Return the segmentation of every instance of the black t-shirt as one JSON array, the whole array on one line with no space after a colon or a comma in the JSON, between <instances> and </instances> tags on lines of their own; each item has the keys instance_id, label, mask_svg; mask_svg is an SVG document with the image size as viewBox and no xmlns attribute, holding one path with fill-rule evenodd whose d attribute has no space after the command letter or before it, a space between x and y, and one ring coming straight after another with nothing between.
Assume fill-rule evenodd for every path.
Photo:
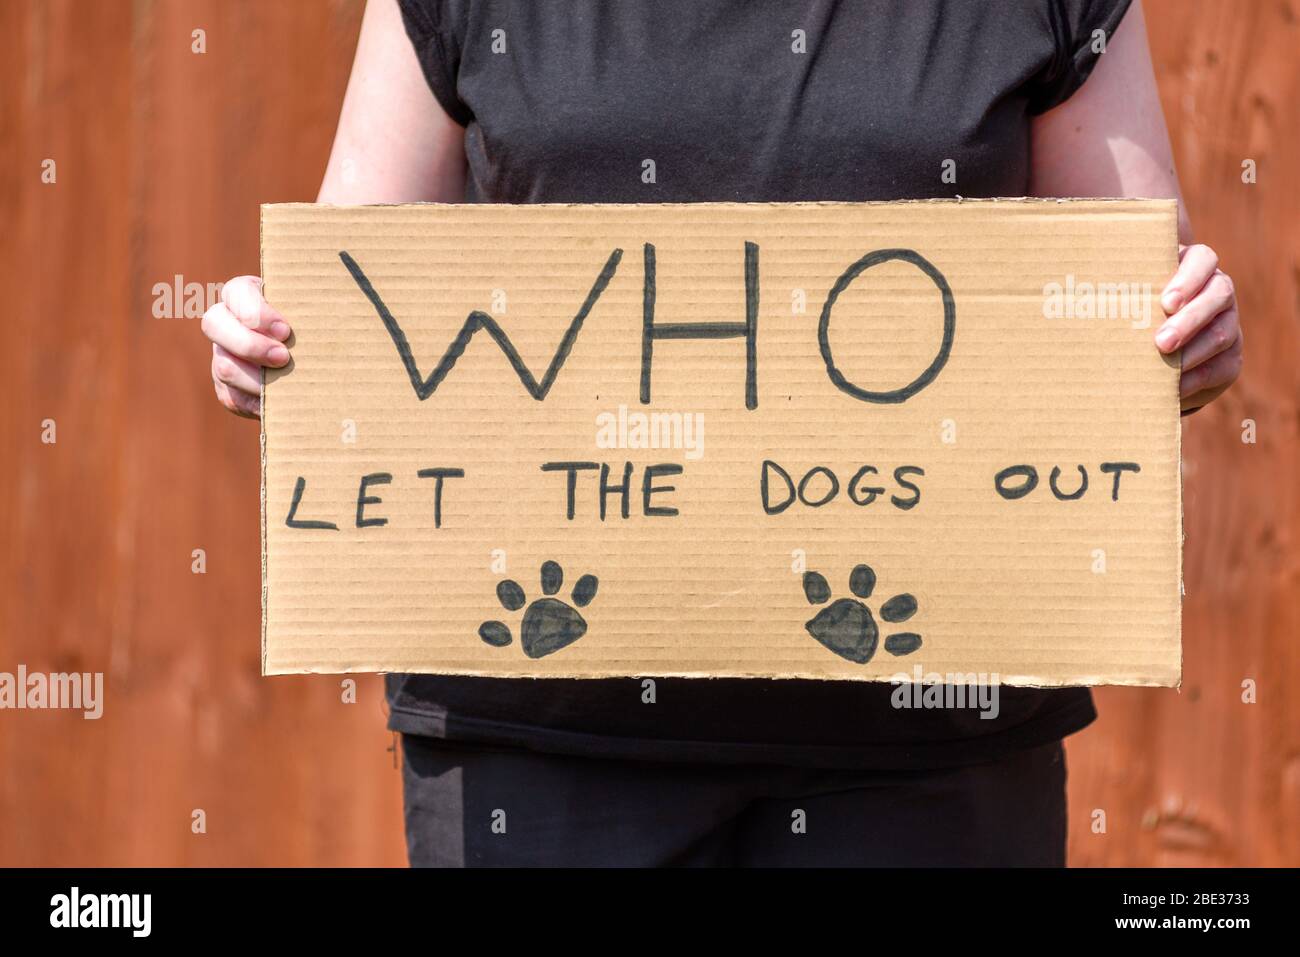
<instances>
[{"instance_id":1,"label":"black t-shirt","mask_svg":"<svg viewBox=\"0 0 1300 957\"><path fill-rule=\"evenodd\" d=\"M1099 30L1109 39L1130 0L846 0L696 0L533 2L397 0L430 88L449 115L465 126L469 201L506 203L881 200L904 198L1018 196L1028 191L1030 118L1066 100L1085 80L1096 62ZM998 717L985 720L976 709L895 709L890 684L837 681L726 679L656 679L651 694L642 679L561 680L389 675L390 728L495 746L650 759L906 768L974 763L1061 737L1087 725L1096 716L1088 690L1001 688ZM642 175L646 159L654 160L653 183Z\"/></svg>"}]
</instances>

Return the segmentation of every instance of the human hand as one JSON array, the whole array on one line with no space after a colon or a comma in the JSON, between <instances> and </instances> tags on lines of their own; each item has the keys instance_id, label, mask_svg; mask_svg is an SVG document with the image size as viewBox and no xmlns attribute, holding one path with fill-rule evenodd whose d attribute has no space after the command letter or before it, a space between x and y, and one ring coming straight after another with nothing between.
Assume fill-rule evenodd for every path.
<instances>
[{"instance_id":1,"label":"human hand","mask_svg":"<svg viewBox=\"0 0 1300 957\"><path fill-rule=\"evenodd\" d=\"M262 296L260 278L255 276L239 276L224 284L221 301L204 314L201 324L202 331L213 344L211 371L214 388L221 404L236 414L252 418L260 417L261 406L261 367L279 368L287 364L290 357L285 342L292 333L288 323Z\"/></svg>"},{"instance_id":2,"label":"human hand","mask_svg":"<svg viewBox=\"0 0 1300 957\"><path fill-rule=\"evenodd\" d=\"M1225 392L1239 376L1243 361L1243 343L1233 282L1218 266L1218 255L1206 245L1179 246L1180 265L1162 293L1161 304L1168 317L1155 334L1156 344L1161 353L1168 354L1182 349L1180 393L1183 414L1195 412Z\"/></svg>"}]
</instances>

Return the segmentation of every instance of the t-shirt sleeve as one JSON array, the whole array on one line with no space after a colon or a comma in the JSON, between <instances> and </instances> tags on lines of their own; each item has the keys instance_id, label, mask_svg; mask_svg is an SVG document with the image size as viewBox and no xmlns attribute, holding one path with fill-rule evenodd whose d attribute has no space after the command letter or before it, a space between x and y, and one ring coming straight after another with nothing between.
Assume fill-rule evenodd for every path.
<instances>
[{"instance_id":1,"label":"t-shirt sleeve","mask_svg":"<svg viewBox=\"0 0 1300 957\"><path fill-rule=\"evenodd\" d=\"M460 67L462 36L456 25L458 18L454 9L444 0L397 0L408 36L413 45L426 80L435 97L449 116L462 126L468 126L473 119L473 113L457 93L457 75Z\"/></svg>"},{"instance_id":2,"label":"t-shirt sleeve","mask_svg":"<svg viewBox=\"0 0 1300 957\"><path fill-rule=\"evenodd\" d=\"M1103 48L1098 30L1107 44L1129 8L1131 0L1048 0L1045 13L1052 36L1055 52L1050 62L1038 76L1031 90L1029 109L1032 114L1040 114L1064 102L1082 86L1096 65Z\"/></svg>"}]
</instances>

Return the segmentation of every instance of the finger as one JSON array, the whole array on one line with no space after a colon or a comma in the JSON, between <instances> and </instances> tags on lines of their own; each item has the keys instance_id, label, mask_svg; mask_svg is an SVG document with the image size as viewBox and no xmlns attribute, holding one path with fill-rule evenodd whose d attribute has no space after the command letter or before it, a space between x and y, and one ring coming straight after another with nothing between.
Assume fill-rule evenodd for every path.
<instances>
[{"instance_id":1,"label":"finger","mask_svg":"<svg viewBox=\"0 0 1300 957\"><path fill-rule=\"evenodd\" d=\"M1181 415L1186 416L1194 413L1214 401L1230 388L1231 382L1211 390L1206 390L1181 400Z\"/></svg>"},{"instance_id":2,"label":"finger","mask_svg":"<svg viewBox=\"0 0 1300 957\"><path fill-rule=\"evenodd\" d=\"M1185 399L1194 396L1203 391L1209 391L1221 387L1225 388L1237 379L1242 367L1243 352L1240 338L1230 348L1216 355L1189 371L1183 373L1180 378L1180 397Z\"/></svg>"},{"instance_id":3,"label":"finger","mask_svg":"<svg viewBox=\"0 0 1300 957\"><path fill-rule=\"evenodd\" d=\"M233 389L255 396L260 396L261 388L261 376L259 367L236 356L214 343L213 348L212 373L214 379L224 383Z\"/></svg>"},{"instance_id":4,"label":"finger","mask_svg":"<svg viewBox=\"0 0 1300 957\"><path fill-rule=\"evenodd\" d=\"M286 340L292 330L281 314L267 303L262 293L260 278L255 276L240 276L225 283L222 288L222 301L239 322L246 327L281 341Z\"/></svg>"},{"instance_id":5,"label":"finger","mask_svg":"<svg viewBox=\"0 0 1300 957\"><path fill-rule=\"evenodd\" d=\"M1192 336L1183 349L1182 356L1182 371L1187 372L1213 357L1229 349L1240 339L1244 339L1240 329L1237 308L1233 306L1214 317L1212 321Z\"/></svg>"},{"instance_id":6,"label":"finger","mask_svg":"<svg viewBox=\"0 0 1300 957\"><path fill-rule=\"evenodd\" d=\"M224 303L218 303L205 312L201 325L204 334L212 341L234 355L259 365L277 367L285 365L289 359L289 353L286 347L275 340L248 329L237 320Z\"/></svg>"},{"instance_id":7,"label":"finger","mask_svg":"<svg viewBox=\"0 0 1300 957\"><path fill-rule=\"evenodd\" d=\"M225 384L214 379L213 384L219 402L228 410L243 417L256 418L260 417L260 399L232 389Z\"/></svg>"},{"instance_id":8,"label":"finger","mask_svg":"<svg viewBox=\"0 0 1300 957\"><path fill-rule=\"evenodd\" d=\"M1233 305L1235 301L1235 292L1231 278L1221 272L1214 272L1199 291L1177 312L1166 320L1158 331L1155 338L1157 346L1162 353L1169 353L1185 346L1199 330L1205 327L1218 315Z\"/></svg>"},{"instance_id":9,"label":"finger","mask_svg":"<svg viewBox=\"0 0 1300 957\"><path fill-rule=\"evenodd\" d=\"M1202 245L1192 245L1181 250L1179 267L1162 292L1161 304L1166 314L1173 314L1194 297L1214 273L1218 266L1218 255L1209 247Z\"/></svg>"}]
</instances>

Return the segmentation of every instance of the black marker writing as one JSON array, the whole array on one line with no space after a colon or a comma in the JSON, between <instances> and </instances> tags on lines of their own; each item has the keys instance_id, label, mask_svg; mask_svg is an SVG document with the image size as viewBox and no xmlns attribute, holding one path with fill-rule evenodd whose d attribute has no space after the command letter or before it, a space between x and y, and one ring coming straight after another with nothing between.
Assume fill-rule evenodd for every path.
<instances>
[{"instance_id":1,"label":"black marker writing","mask_svg":"<svg viewBox=\"0 0 1300 957\"><path fill-rule=\"evenodd\" d=\"M615 274L622 255L622 249L615 249L610 255L583 304L566 331L542 379L538 381L523 362L510 338L491 316L480 311L471 312L455 338L428 377L422 377L405 334L359 265L345 250L338 255L357 284L369 299L381 319L393 342L418 398L423 401L433 394L478 331L484 329L502 351L530 395L539 401L545 398L570 352L586 317Z\"/></svg>"},{"instance_id":2,"label":"black marker writing","mask_svg":"<svg viewBox=\"0 0 1300 957\"><path fill-rule=\"evenodd\" d=\"M338 530L338 526L331 522L312 520L300 520L295 517L307 482L303 476L297 478L289 512L286 519L286 525L291 528L308 529L321 529Z\"/></svg>"},{"instance_id":3,"label":"black marker writing","mask_svg":"<svg viewBox=\"0 0 1300 957\"><path fill-rule=\"evenodd\" d=\"M656 253L654 244L644 244L643 321L640 402L648 405L651 400L651 373L654 341L661 339L712 339L745 338L746 344L745 406L751 410L757 408L756 365L756 343L759 300L759 246L745 241L745 322L695 322L657 323L655 319L656 297Z\"/></svg>"},{"instance_id":4,"label":"black marker writing","mask_svg":"<svg viewBox=\"0 0 1300 957\"><path fill-rule=\"evenodd\" d=\"M621 516L625 519L629 517L630 511L630 499L631 479L633 465L630 461L625 463L623 474L623 480L621 484L609 484L610 466L606 463L602 464L600 471L599 504L600 519L604 521L606 517L607 496L616 493L621 495Z\"/></svg>"},{"instance_id":5,"label":"black marker writing","mask_svg":"<svg viewBox=\"0 0 1300 957\"><path fill-rule=\"evenodd\" d=\"M677 508L666 506L651 506L651 499L654 494L674 491L676 486L668 485L654 486L654 479L659 476L681 475L683 471L682 466L671 463L647 466L643 478L643 513L648 516L674 516L680 513Z\"/></svg>"},{"instance_id":6,"label":"black marker writing","mask_svg":"<svg viewBox=\"0 0 1300 957\"><path fill-rule=\"evenodd\" d=\"M575 516L577 471L596 470L600 466L594 462L554 462L542 464L541 468L542 472L563 471L567 473L567 520L573 520Z\"/></svg>"},{"instance_id":7,"label":"black marker writing","mask_svg":"<svg viewBox=\"0 0 1300 957\"><path fill-rule=\"evenodd\" d=\"M1100 465L1100 471L1105 474L1114 474L1114 479L1112 491L1112 501L1118 501L1121 473L1126 471L1137 473L1141 471L1140 467L1137 463L1127 462L1107 462Z\"/></svg>"},{"instance_id":8,"label":"black marker writing","mask_svg":"<svg viewBox=\"0 0 1300 957\"><path fill-rule=\"evenodd\" d=\"M760 470L760 495L762 507L767 515L783 514L796 500L809 508L819 508L834 500L842 489L840 479L830 467L815 466L807 470L797 483L786 469L773 460L765 459ZM864 485L868 476L878 475L878 469L871 465L863 465L855 471L847 486L847 496L855 506L868 506L888 490L884 486ZM925 476L924 469L914 466L898 466L893 471L894 482L912 494L907 496L891 495L889 500L898 510L906 511L915 507L921 499L921 490L918 485L908 480L908 476ZM825 491L816 493L809 490L815 478L824 479ZM780 501L774 499L774 480L786 488Z\"/></svg>"},{"instance_id":9,"label":"black marker writing","mask_svg":"<svg viewBox=\"0 0 1300 957\"><path fill-rule=\"evenodd\" d=\"M994 477L994 485L997 492L1003 499L1012 500L1023 498L1035 489L1039 482L1038 470L1031 465L1021 464L1001 469ZM1085 465L1076 465L1080 477L1077 489L1069 493L1062 492L1059 485L1062 469L1055 465L1049 475L1049 486L1054 497L1061 501L1073 501L1083 497L1089 486L1088 474ZM1132 462L1104 462L1098 468L1104 474L1113 474L1114 478L1111 496L1112 501L1118 501L1121 473L1126 472L1141 472L1140 465Z\"/></svg>"},{"instance_id":10,"label":"black marker writing","mask_svg":"<svg viewBox=\"0 0 1300 957\"><path fill-rule=\"evenodd\" d=\"M372 473L362 477L359 484L358 494L356 504L356 527L379 527L387 524L387 518L363 518L365 505L380 504L382 499L376 496L370 496L366 494L368 487L373 484L390 484L393 476L389 473Z\"/></svg>"},{"instance_id":11,"label":"black marker writing","mask_svg":"<svg viewBox=\"0 0 1300 957\"><path fill-rule=\"evenodd\" d=\"M840 489L839 481L835 474L830 469L823 466L816 466L808 471L798 483L797 492L799 500L807 506L814 508L821 507L835 498ZM812 500L807 496L807 488L812 479L818 475L822 475L826 477L829 483L826 493L820 499Z\"/></svg>"},{"instance_id":12,"label":"black marker writing","mask_svg":"<svg viewBox=\"0 0 1300 957\"><path fill-rule=\"evenodd\" d=\"M622 468L622 482L611 482L611 466L606 463L579 461L562 461L542 464L542 472L566 472L566 518L573 521L576 513L576 492L579 472L599 470L597 498L600 521L605 521L608 515L607 500L610 495L620 495L620 515L626 520L630 515L630 503L634 465L627 461ZM675 486L654 484L659 477L683 474L682 465L667 463L645 466L642 484L642 514L650 517L678 515L678 510L670 506L652 504L653 496L674 491Z\"/></svg>"},{"instance_id":13,"label":"black marker writing","mask_svg":"<svg viewBox=\"0 0 1300 957\"><path fill-rule=\"evenodd\" d=\"M1038 485L1038 477L1037 470L1028 465L1018 465L1005 468L997 473L994 480L997 492L1004 498L1010 500L1018 499L1027 495ZM1025 479L1021 485L1007 486L1007 480L1018 477Z\"/></svg>"},{"instance_id":14,"label":"black marker writing","mask_svg":"<svg viewBox=\"0 0 1300 957\"><path fill-rule=\"evenodd\" d=\"M955 305L952 291L942 273L920 254L908 249L882 249L869 253L850 266L838 279L832 288L822 309L818 330L819 347L830 379L842 392L867 402L889 404L901 403L933 381L948 360L955 333ZM860 274L873 266L893 260L908 262L916 266L932 280L941 293L944 314L942 339L938 353L928 367L912 382L898 389L886 391L869 391L851 383L835 365L829 340L829 329L833 306L837 299Z\"/></svg>"},{"instance_id":15,"label":"black marker writing","mask_svg":"<svg viewBox=\"0 0 1300 957\"><path fill-rule=\"evenodd\" d=\"M855 505L864 506L870 504L879 494L883 494L886 490L882 487L872 486L864 487L860 484L867 474L878 475L878 470L873 466L864 464L854 475L848 484L848 495Z\"/></svg>"},{"instance_id":16,"label":"black marker writing","mask_svg":"<svg viewBox=\"0 0 1300 957\"><path fill-rule=\"evenodd\" d=\"M919 503L921 496L920 487L906 480L905 475L925 476L925 472L921 467L901 466L894 470L895 481L901 486L912 491L914 496L905 500L896 495L891 496L891 502L898 508L902 510L910 510Z\"/></svg>"},{"instance_id":17,"label":"black marker writing","mask_svg":"<svg viewBox=\"0 0 1300 957\"><path fill-rule=\"evenodd\" d=\"M435 478L434 509L435 528L441 528L441 516L442 496L444 479L451 478L464 477L465 473L463 469L457 468L445 468L436 467L417 470L417 476L421 478Z\"/></svg>"},{"instance_id":18,"label":"black marker writing","mask_svg":"<svg viewBox=\"0 0 1300 957\"><path fill-rule=\"evenodd\" d=\"M1074 493L1064 494L1059 490L1058 481L1061 475L1061 470L1059 466L1054 466L1049 476L1049 485L1053 493L1058 500L1076 500L1082 497L1088 487L1088 478L1086 469L1081 465L1077 466L1080 476L1080 485Z\"/></svg>"}]
</instances>

